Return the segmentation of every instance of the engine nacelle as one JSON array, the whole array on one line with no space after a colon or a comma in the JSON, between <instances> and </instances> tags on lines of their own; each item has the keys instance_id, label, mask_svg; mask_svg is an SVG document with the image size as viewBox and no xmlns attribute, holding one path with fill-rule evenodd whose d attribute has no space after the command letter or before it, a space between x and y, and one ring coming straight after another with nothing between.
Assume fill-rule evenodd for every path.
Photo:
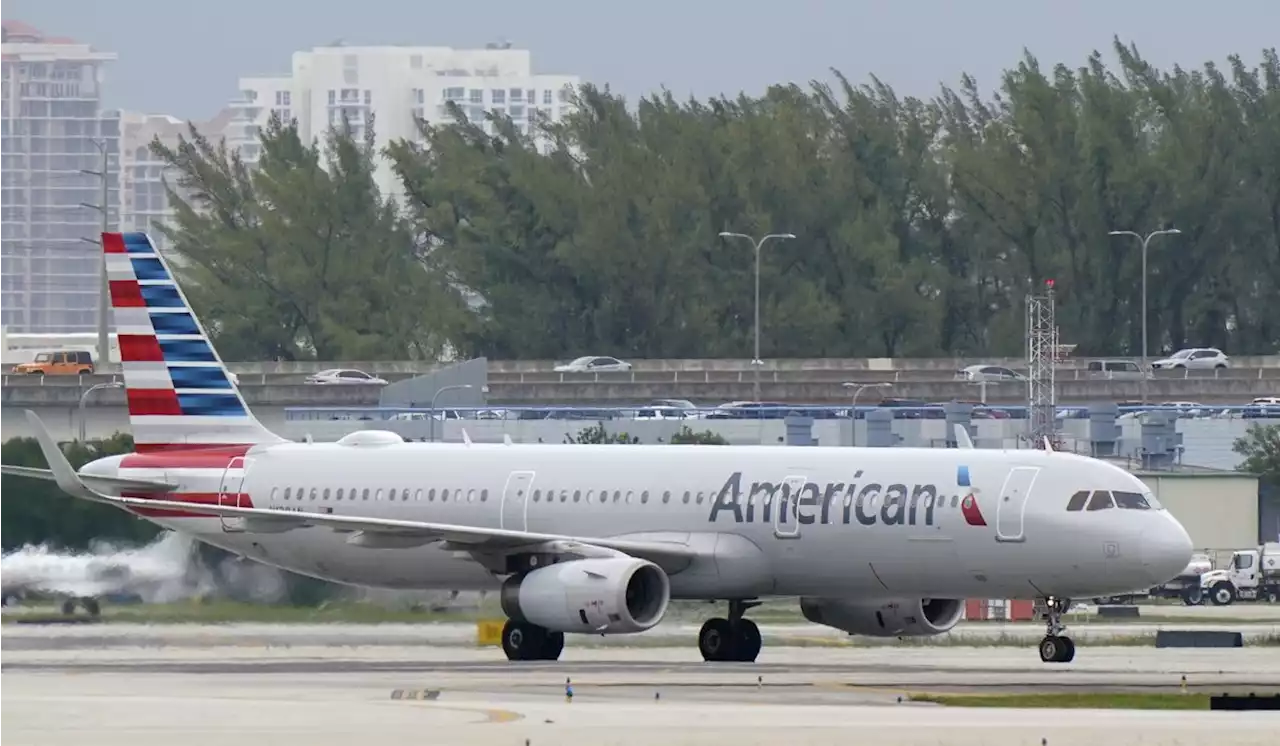
<instances>
[{"instance_id":1,"label":"engine nacelle","mask_svg":"<svg viewBox=\"0 0 1280 746\"><path fill-rule=\"evenodd\" d=\"M811 622L839 629L851 634L878 637L931 636L949 631L964 615L964 601L954 599L895 599L888 601L860 601L819 598L802 598L800 603L803 616Z\"/></svg>"},{"instance_id":2,"label":"engine nacelle","mask_svg":"<svg viewBox=\"0 0 1280 746\"><path fill-rule=\"evenodd\" d=\"M555 631L605 634L633 633L644 631L658 624L664 616L670 602L670 582L664 571L649 561L628 557L573 560L546 566L509 579L503 584L500 595L502 609L513 621L524 621Z\"/></svg>"}]
</instances>

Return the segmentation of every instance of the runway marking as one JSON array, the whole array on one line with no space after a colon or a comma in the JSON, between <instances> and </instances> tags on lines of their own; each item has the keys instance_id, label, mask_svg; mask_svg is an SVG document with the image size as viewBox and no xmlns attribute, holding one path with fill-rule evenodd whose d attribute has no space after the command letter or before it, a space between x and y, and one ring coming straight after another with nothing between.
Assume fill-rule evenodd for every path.
<instances>
[{"instance_id":1,"label":"runway marking","mask_svg":"<svg viewBox=\"0 0 1280 746\"><path fill-rule=\"evenodd\" d=\"M483 724L497 724L515 722L524 718L524 715L516 711L503 709L460 705L447 705L441 704L437 701L429 701L417 699L405 699L404 701L422 702L421 707L432 709L478 714L484 716Z\"/></svg>"}]
</instances>

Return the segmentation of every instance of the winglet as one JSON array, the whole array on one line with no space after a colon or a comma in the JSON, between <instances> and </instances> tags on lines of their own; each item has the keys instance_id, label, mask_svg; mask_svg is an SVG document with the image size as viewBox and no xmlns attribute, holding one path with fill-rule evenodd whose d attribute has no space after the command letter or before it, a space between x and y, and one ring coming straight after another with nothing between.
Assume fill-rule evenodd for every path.
<instances>
[{"instance_id":1,"label":"winglet","mask_svg":"<svg viewBox=\"0 0 1280 746\"><path fill-rule=\"evenodd\" d=\"M465 445L470 446L472 442L465 428L461 429L462 437Z\"/></svg>"},{"instance_id":2,"label":"winglet","mask_svg":"<svg viewBox=\"0 0 1280 746\"><path fill-rule=\"evenodd\" d=\"M1054 452L1050 438L1046 435L1043 439L1046 452Z\"/></svg>"},{"instance_id":3,"label":"winglet","mask_svg":"<svg viewBox=\"0 0 1280 746\"><path fill-rule=\"evenodd\" d=\"M60 489L72 496L92 501L103 502L112 502L111 497L95 492L82 481L44 425L36 413L31 410L24 410L28 420L32 427L41 450Z\"/></svg>"},{"instance_id":4,"label":"winglet","mask_svg":"<svg viewBox=\"0 0 1280 746\"><path fill-rule=\"evenodd\" d=\"M513 445L513 441L510 435L504 433L503 438L503 443L508 446Z\"/></svg>"},{"instance_id":5,"label":"winglet","mask_svg":"<svg viewBox=\"0 0 1280 746\"><path fill-rule=\"evenodd\" d=\"M954 427L956 438L957 448L964 449L973 449L974 445L972 440L969 435L966 428L960 424L956 424Z\"/></svg>"}]
</instances>

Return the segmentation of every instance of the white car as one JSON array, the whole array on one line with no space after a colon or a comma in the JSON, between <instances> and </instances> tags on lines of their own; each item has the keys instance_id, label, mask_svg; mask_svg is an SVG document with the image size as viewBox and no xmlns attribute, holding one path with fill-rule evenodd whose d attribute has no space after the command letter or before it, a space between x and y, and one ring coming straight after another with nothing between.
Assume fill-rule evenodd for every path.
<instances>
[{"instance_id":1,"label":"white car","mask_svg":"<svg viewBox=\"0 0 1280 746\"><path fill-rule=\"evenodd\" d=\"M308 384L328 385L339 384L387 385L388 381L356 369L330 369L320 371L307 377L304 381Z\"/></svg>"},{"instance_id":2,"label":"white car","mask_svg":"<svg viewBox=\"0 0 1280 746\"><path fill-rule=\"evenodd\" d=\"M1181 350L1166 358L1154 361L1152 365L1153 369L1219 369L1228 368L1230 363L1229 358L1221 351L1215 348L1189 348Z\"/></svg>"},{"instance_id":3,"label":"white car","mask_svg":"<svg viewBox=\"0 0 1280 746\"><path fill-rule=\"evenodd\" d=\"M957 375L957 379L973 382L1009 382L1026 381L1025 376L1011 369L1005 367L979 364L969 366L959 371Z\"/></svg>"},{"instance_id":4,"label":"white car","mask_svg":"<svg viewBox=\"0 0 1280 746\"><path fill-rule=\"evenodd\" d=\"M633 366L629 363L610 356L583 356L568 363L555 366L554 372L611 372L630 371Z\"/></svg>"}]
</instances>

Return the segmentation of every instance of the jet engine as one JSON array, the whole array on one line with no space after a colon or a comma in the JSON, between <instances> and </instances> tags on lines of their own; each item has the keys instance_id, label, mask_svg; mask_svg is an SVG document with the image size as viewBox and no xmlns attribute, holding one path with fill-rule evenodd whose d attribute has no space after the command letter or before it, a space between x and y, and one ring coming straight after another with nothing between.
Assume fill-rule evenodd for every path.
<instances>
[{"instance_id":1,"label":"jet engine","mask_svg":"<svg viewBox=\"0 0 1280 746\"><path fill-rule=\"evenodd\" d=\"M964 601L955 599L894 599L886 601L860 601L819 598L802 598L800 603L803 616L811 622L839 629L851 634L879 637L931 636L949 631L964 615Z\"/></svg>"},{"instance_id":2,"label":"jet engine","mask_svg":"<svg viewBox=\"0 0 1280 746\"><path fill-rule=\"evenodd\" d=\"M501 588L500 597L502 609L513 621L524 621L558 632L613 634L642 632L658 624L664 616L670 600L670 582L664 571L651 562L630 557L571 560L543 567L508 579Z\"/></svg>"}]
</instances>

